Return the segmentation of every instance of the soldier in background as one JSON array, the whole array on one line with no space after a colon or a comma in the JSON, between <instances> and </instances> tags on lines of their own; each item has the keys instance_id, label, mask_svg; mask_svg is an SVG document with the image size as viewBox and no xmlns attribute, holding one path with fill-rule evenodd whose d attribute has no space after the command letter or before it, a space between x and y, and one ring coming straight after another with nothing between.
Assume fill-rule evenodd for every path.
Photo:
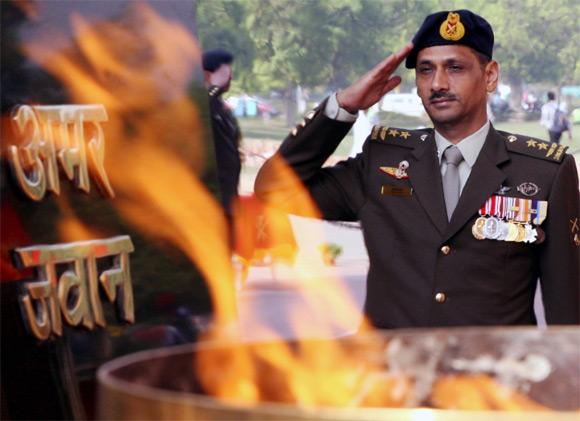
<instances>
[{"instance_id":1,"label":"soldier in background","mask_svg":"<svg viewBox=\"0 0 580 421\"><path fill-rule=\"evenodd\" d=\"M222 203L230 227L232 226L233 210L234 201L238 195L238 190L241 168L241 157L240 153L241 131L237 121L221 96L229 90L233 74L232 65L234 58L233 54L223 49L215 49L203 52L202 62L205 82L209 95L209 106L215 145L215 150Z\"/></svg>"},{"instance_id":2,"label":"soldier in background","mask_svg":"<svg viewBox=\"0 0 580 421\"><path fill-rule=\"evenodd\" d=\"M474 325L517 325L536 324L533 302L537 279L541 282L547 324L580 324L580 286L579 257L580 235L578 175L573 157L565 153L566 147L526 136L497 131L490 123L486 112L487 96L497 88L500 67L492 58L494 39L492 28L486 20L468 10L435 12L427 17L410 44L388 57L351 86L329 97L297 127L260 171L254 189L261 198L275 198L275 202L298 214L305 211L294 205L300 193L295 184L279 170L282 162L289 165L306 186L325 219L353 221L360 220L369 257L365 314L375 327L386 328ZM415 69L417 90L435 129L413 130L375 126L359 155L331 167L321 167L351 128L359 111L370 107L402 81L392 74L405 59L407 68Z\"/></svg>"}]
</instances>

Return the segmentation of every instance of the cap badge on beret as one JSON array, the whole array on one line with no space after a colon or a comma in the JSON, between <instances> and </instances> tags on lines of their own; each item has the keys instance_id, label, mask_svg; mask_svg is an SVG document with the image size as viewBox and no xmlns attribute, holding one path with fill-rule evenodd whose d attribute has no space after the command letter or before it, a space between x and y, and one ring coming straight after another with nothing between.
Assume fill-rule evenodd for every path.
<instances>
[{"instance_id":1,"label":"cap badge on beret","mask_svg":"<svg viewBox=\"0 0 580 421\"><path fill-rule=\"evenodd\" d=\"M459 13L449 12L446 20L441 24L440 29L440 34L442 38L446 40L457 41L461 39L465 34L465 27L461 22Z\"/></svg>"}]
</instances>

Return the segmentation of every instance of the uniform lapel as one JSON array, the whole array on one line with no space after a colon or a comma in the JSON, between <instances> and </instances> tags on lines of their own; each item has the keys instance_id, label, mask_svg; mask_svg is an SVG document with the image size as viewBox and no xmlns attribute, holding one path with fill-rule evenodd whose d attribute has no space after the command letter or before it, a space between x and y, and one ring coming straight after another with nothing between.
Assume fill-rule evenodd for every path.
<instances>
[{"instance_id":1,"label":"uniform lapel","mask_svg":"<svg viewBox=\"0 0 580 421\"><path fill-rule=\"evenodd\" d=\"M483 147L475 163L468 180L462 192L457 206L449 223L448 228L445 232L444 241L446 241L461 229L465 224L479 209L483 204L501 185L507 176L497 165L509 160L504 138L496 132L492 125Z\"/></svg>"},{"instance_id":2,"label":"uniform lapel","mask_svg":"<svg viewBox=\"0 0 580 421\"><path fill-rule=\"evenodd\" d=\"M440 169L437 157L436 147L433 132L431 131L427 138L417 147L414 150L412 154L416 161L410 165L407 171L409 179L417 198L438 230L442 234L446 231L448 224L445 208Z\"/></svg>"}]
</instances>

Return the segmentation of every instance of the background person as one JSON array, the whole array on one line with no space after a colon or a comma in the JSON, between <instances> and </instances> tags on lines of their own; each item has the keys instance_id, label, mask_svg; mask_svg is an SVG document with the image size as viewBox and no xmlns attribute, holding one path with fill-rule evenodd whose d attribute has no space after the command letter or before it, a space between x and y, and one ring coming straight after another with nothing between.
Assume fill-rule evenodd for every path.
<instances>
[{"instance_id":1,"label":"background person","mask_svg":"<svg viewBox=\"0 0 580 421\"><path fill-rule=\"evenodd\" d=\"M572 140L572 132L570 123L567 116L567 108L565 103L556 102L556 96L554 92L550 91L547 95L548 102L541 107L541 118L540 122L548 131L549 138L551 142L559 143L562 135L564 131L568 131L569 139Z\"/></svg>"},{"instance_id":2,"label":"background person","mask_svg":"<svg viewBox=\"0 0 580 421\"><path fill-rule=\"evenodd\" d=\"M242 162L240 153L241 131L237 121L221 96L229 90L233 75L232 66L234 58L232 53L223 49L215 49L203 52L202 61L205 82L209 95L209 107L214 138L218 174L222 203L226 216L231 227L232 223L234 202L238 195L238 189Z\"/></svg>"}]
</instances>

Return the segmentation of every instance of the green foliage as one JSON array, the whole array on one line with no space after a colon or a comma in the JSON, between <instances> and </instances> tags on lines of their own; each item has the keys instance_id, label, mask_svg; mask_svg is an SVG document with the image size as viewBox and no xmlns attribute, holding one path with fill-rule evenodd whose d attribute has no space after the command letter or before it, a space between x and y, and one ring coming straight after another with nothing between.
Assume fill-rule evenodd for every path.
<instances>
[{"instance_id":1,"label":"green foliage","mask_svg":"<svg viewBox=\"0 0 580 421\"><path fill-rule=\"evenodd\" d=\"M488 17L496 35L495 57L501 64L504 72L512 82L524 81L529 82L550 82L554 84L578 81L578 68L580 64L578 59L580 2L560 0L512 0L494 4L490 3L482 7L482 13Z\"/></svg>"},{"instance_id":2,"label":"green foliage","mask_svg":"<svg viewBox=\"0 0 580 421\"><path fill-rule=\"evenodd\" d=\"M501 63L503 79L515 84L525 83L580 84L580 62L579 57L580 33L579 29L580 1L574 0L315 0L198 0L197 19L200 39L205 49L221 46L232 50L236 55L236 86L248 92L266 92L272 90L286 90L298 84L306 88L322 88L329 91L346 86L364 73L391 52L396 50L410 40L427 14L440 10L468 8L486 17L493 26L496 37L495 58ZM413 84L414 73L399 69L406 84Z\"/></svg>"}]
</instances>

